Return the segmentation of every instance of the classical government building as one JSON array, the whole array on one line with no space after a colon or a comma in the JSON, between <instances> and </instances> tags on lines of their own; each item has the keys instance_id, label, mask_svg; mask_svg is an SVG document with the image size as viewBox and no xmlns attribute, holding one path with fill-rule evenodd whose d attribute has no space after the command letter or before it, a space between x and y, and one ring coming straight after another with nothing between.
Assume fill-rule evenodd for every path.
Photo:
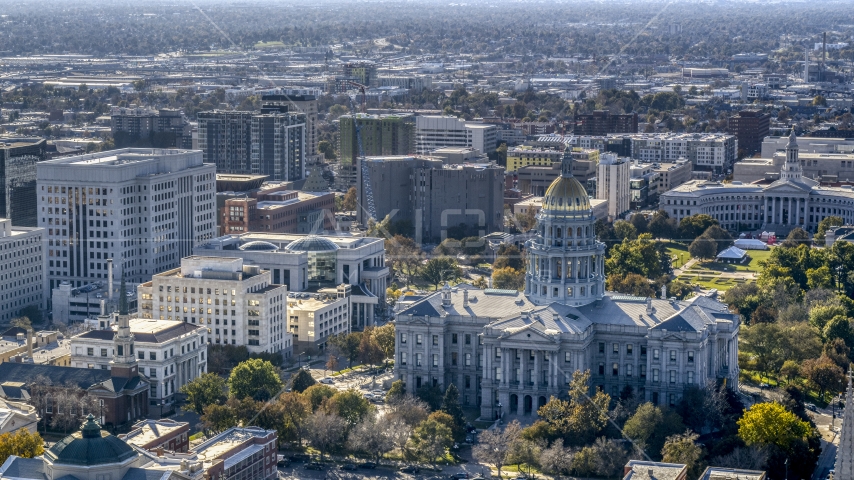
<instances>
[{"instance_id":1,"label":"classical government building","mask_svg":"<svg viewBox=\"0 0 854 480\"><path fill-rule=\"evenodd\" d=\"M722 380L732 387L738 385L737 347L740 318L711 295L679 301L661 292L661 298L632 297L605 292L604 245L595 238L592 212L588 194L572 173L570 157L563 157L560 177L547 189L539 215L537 236L525 244L528 260L525 291L444 287L441 291L399 306L396 318L396 374L412 392L427 384L445 388L452 383L459 388L463 405L479 406L483 420L505 415L532 415L553 396L566 397L573 371L591 371L591 385L615 397L627 386L644 401L675 406L686 387Z\"/></svg>"},{"instance_id":2,"label":"classical government building","mask_svg":"<svg viewBox=\"0 0 854 480\"><path fill-rule=\"evenodd\" d=\"M785 152L785 159L778 179L770 183L744 183L735 181L727 184L717 182L693 180L660 195L660 208L678 221L685 217L696 214L707 214L718 220L723 228L733 231L757 230L774 231L779 238L798 226L813 233L822 219L828 216L841 216L847 225L854 221L854 189L850 186L823 186L817 181L803 175L804 168L794 131L789 137Z\"/></svg>"}]
</instances>

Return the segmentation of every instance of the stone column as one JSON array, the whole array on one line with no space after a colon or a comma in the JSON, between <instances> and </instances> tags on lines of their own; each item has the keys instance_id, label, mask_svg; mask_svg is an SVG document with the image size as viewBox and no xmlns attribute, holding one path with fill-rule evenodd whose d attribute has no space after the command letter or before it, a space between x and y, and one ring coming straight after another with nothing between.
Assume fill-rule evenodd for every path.
<instances>
[{"instance_id":1,"label":"stone column","mask_svg":"<svg viewBox=\"0 0 854 480\"><path fill-rule=\"evenodd\" d=\"M501 356L502 364L502 384L507 387L508 383L508 379L509 375L508 366L509 361L508 359L509 353L509 349L502 349L502 358Z\"/></svg>"},{"instance_id":2,"label":"stone column","mask_svg":"<svg viewBox=\"0 0 854 480\"><path fill-rule=\"evenodd\" d=\"M550 373L549 386L551 390L555 390L557 385L557 370L558 352L552 351L550 359Z\"/></svg>"},{"instance_id":3,"label":"stone column","mask_svg":"<svg viewBox=\"0 0 854 480\"><path fill-rule=\"evenodd\" d=\"M763 200L763 208L761 220L763 225L767 223L768 207L768 198L766 195Z\"/></svg>"},{"instance_id":4,"label":"stone column","mask_svg":"<svg viewBox=\"0 0 854 480\"><path fill-rule=\"evenodd\" d=\"M534 377L533 381L534 383L535 389L539 387L541 371L540 362L540 352L536 351L534 353L535 357L534 364Z\"/></svg>"}]
</instances>

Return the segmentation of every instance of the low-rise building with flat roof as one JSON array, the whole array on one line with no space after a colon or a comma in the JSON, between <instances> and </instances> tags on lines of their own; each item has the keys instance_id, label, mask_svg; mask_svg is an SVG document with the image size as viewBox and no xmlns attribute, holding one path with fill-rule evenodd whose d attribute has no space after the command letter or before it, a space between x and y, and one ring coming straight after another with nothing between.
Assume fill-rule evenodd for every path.
<instances>
[{"instance_id":1,"label":"low-rise building with flat roof","mask_svg":"<svg viewBox=\"0 0 854 480\"><path fill-rule=\"evenodd\" d=\"M186 453L189 449L189 422L179 422L169 419L147 419L138 422L132 426L130 432L118 437L130 444L149 451L165 450L169 452Z\"/></svg>"},{"instance_id":2,"label":"low-rise building with flat roof","mask_svg":"<svg viewBox=\"0 0 854 480\"><path fill-rule=\"evenodd\" d=\"M351 286L342 284L335 288L322 289L316 294L290 292L287 300L288 330L293 336L296 348L301 349L315 347L323 349L329 337L335 335L349 331L349 319L351 307Z\"/></svg>"}]
</instances>

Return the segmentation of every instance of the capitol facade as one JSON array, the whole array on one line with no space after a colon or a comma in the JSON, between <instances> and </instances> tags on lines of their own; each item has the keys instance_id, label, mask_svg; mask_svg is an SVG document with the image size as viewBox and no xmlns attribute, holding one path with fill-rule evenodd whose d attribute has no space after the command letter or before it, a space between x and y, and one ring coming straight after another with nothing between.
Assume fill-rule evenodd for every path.
<instances>
[{"instance_id":1,"label":"capitol facade","mask_svg":"<svg viewBox=\"0 0 854 480\"><path fill-rule=\"evenodd\" d=\"M663 289L658 298L636 297L605 292L604 245L596 239L589 198L584 188L571 174L571 158L564 158L560 176L548 187L538 218L537 236L526 244L527 266L524 292L445 285L439 292L420 297L405 297L396 308L396 349L395 376L404 382L409 393L432 384L444 390L449 384L457 385L463 405L480 408L481 418L487 420L505 416L532 416L552 396L566 398L573 371L591 371L591 389L598 388L615 397L628 386L641 400L666 405L677 405L686 388L724 381L734 389L738 382L737 348L740 319L713 295L701 295L683 301L668 297Z\"/></svg>"}]
</instances>

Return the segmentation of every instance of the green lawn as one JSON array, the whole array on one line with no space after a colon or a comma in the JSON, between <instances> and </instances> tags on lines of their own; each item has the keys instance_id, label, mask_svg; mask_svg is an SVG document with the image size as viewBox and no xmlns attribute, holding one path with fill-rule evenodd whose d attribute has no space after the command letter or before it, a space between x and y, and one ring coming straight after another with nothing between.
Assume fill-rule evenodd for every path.
<instances>
[{"instance_id":1,"label":"green lawn","mask_svg":"<svg viewBox=\"0 0 854 480\"><path fill-rule=\"evenodd\" d=\"M720 291L725 291L737 285L744 283L746 281L739 279L723 279L708 275L701 275L688 274L677 277L677 278L682 281L693 284L697 284L706 289L716 289Z\"/></svg>"},{"instance_id":2,"label":"green lawn","mask_svg":"<svg viewBox=\"0 0 854 480\"><path fill-rule=\"evenodd\" d=\"M267 48L280 48L285 46L283 42L279 41L270 41L268 42L259 42L254 45L255 50L256 49Z\"/></svg>"}]
</instances>

